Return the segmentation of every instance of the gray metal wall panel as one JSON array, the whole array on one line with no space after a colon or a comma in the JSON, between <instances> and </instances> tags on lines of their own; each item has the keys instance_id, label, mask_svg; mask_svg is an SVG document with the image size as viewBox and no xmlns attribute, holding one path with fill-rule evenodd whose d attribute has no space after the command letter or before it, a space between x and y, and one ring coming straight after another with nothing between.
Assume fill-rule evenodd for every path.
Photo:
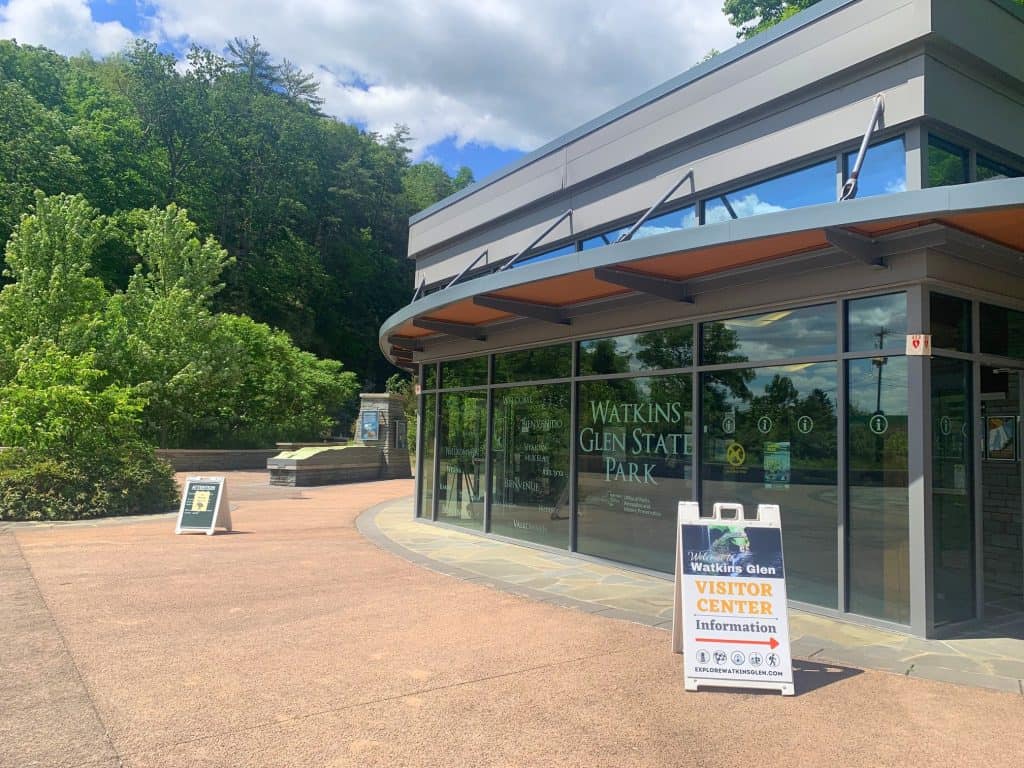
<instances>
[{"instance_id":1,"label":"gray metal wall panel","mask_svg":"<svg viewBox=\"0 0 1024 768\"><path fill-rule=\"evenodd\" d=\"M1024 8L1012 9L987 0L932 0L932 28L937 34L1015 78L1024 82ZM969 17L965 24L965 8Z\"/></svg>"},{"instance_id":2,"label":"gray metal wall panel","mask_svg":"<svg viewBox=\"0 0 1024 768\"><path fill-rule=\"evenodd\" d=\"M982 82L967 76L932 58L928 58L926 65L926 84L925 105L928 116L947 123L1018 155L1024 154L1024 82L1020 91L1014 94L996 84ZM1024 44L1019 57L1024 60Z\"/></svg>"}]
</instances>

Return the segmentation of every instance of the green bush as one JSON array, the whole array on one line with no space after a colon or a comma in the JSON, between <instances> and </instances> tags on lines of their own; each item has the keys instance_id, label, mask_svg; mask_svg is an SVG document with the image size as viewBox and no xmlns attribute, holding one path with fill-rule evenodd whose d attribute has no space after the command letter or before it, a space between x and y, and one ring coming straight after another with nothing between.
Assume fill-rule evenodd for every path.
<instances>
[{"instance_id":1,"label":"green bush","mask_svg":"<svg viewBox=\"0 0 1024 768\"><path fill-rule=\"evenodd\" d=\"M12 521L41 520L72 520L111 516L155 513L171 511L176 507L178 495L171 467L142 446L135 446L133 450L122 453L111 463L105 463L98 471L86 469L70 461L51 458L25 449L9 449L0 454L0 520Z\"/></svg>"},{"instance_id":2,"label":"green bush","mask_svg":"<svg viewBox=\"0 0 1024 768\"><path fill-rule=\"evenodd\" d=\"M131 388L105 385L103 372L95 369L92 355L73 356L57 348L53 342L34 339L20 346L13 356L16 372L12 380L0 388L0 444L10 447L0 454L0 520L78 519L101 516L164 512L176 506L177 492L170 466L156 457L153 448L138 438L138 416L144 404Z\"/></svg>"}]
</instances>

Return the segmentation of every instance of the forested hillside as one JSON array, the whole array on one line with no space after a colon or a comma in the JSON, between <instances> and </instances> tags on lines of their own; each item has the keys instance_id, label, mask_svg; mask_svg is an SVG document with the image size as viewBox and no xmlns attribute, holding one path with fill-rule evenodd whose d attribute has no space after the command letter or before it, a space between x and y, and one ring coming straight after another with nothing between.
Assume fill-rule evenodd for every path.
<instances>
[{"instance_id":1,"label":"forested hillside","mask_svg":"<svg viewBox=\"0 0 1024 768\"><path fill-rule=\"evenodd\" d=\"M158 51L154 44L140 40L121 54L99 61L86 57L66 58L46 49L0 40L0 246L6 241L40 189L46 194L77 193L116 223L119 212L178 204L198 226L200 238L211 234L233 258L222 277L227 286L213 300L216 311L244 314L286 331L302 349L341 361L367 385L380 389L393 369L380 356L375 335L382 320L409 300L412 289L411 266L406 258L407 216L473 181L468 168L452 178L436 163L411 164L407 130L398 125L390 136L373 135L323 115L316 81L287 61L276 62L256 40L235 39L224 56L194 47L184 63ZM109 290L125 289L140 257L122 239L114 236L96 247L96 269Z\"/></svg>"}]
</instances>

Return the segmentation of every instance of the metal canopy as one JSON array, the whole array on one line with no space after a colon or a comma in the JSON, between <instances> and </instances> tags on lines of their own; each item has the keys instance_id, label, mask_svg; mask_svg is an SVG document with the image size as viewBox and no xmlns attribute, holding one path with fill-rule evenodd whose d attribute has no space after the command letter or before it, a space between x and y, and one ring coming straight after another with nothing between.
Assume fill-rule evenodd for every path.
<instances>
[{"instance_id":1,"label":"metal canopy","mask_svg":"<svg viewBox=\"0 0 1024 768\"><path fill-rule=\"evenodd\" d=\"M689 293L688 287L685 282L636 272L613 267L598 267L593 271L598 280L628 288L635 291L675 301L693 303L694 299Z\"/></svg>"},{"instance_id":2,"label":"metal canopy","mask_svg":"<svg viewBox=\"0 0 1024 768\"><path fill-rule=\"evenodd\" d=\"M688 301L738 272L755 272L783 280L786 262L822 264L849 257L875 268L886 268L886 257L929 247L962 258L983 259L1016 274L1024 263L1024 229L1019 224L1024 211L1024 179L1017 178L900 193L791 210L723 222L610 245L480 277L425 296L394 314L381 328L381 346L386 355L393 335L395 346L409 348L411 337L420 337L419 345L432 345L431 336L422 337L415 329L480 341L487 340L487 327L496 323L539 321L562 324L605 305L628 303L639 294L672 301ZM480 316L487 308L495 313L489 317Z\"/></svg>"},{"instance_id":3,"label":"metal canopy","mask_svg":"<svg viewBox=\"0 0 1024 768\"><path fill-rule=\"evenodd\" d=\"M485 341L487 337L479 327L474 325L447 321L442 321L432 320L428 318L417 318L412 321L414 326L444 334L480 341Z\"/></svg>"},{"instance_id":4,"label":"metal canopy","mask_svg":"<svg viewBox=\"0 0 1024 768\"><path fill-rule=\"evenodd\" d=\"M481 295L473 298L473 303L480 306L498 310L521 316L558 324L569 325L571 321L563 308L542 304L487 295Z\"/></svg>"}]
</instances>

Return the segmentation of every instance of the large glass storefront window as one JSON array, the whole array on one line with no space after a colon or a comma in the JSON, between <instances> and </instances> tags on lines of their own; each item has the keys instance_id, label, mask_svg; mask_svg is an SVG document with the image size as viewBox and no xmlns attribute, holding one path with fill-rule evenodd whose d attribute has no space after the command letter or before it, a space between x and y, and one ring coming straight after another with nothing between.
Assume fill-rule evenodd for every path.
<instances>
[{"instance_id":1,"label":"large glass storefront window","mask_svg":"<svg viewBox=\"0 0 1024 768\"><path fill-rule=\"evenodd\" d=\"M577 467L578 551L669 573L674 569L675 522L678 501L693 499L692 464L692 374L580 382L578 386Z\"/></svg>"},{"instance_id":2,"label":"large glass storefront window","mask_svg":"<svg viewBox=\"0 0 1024 768\"><path fill-rule=\"evenodd\" d=\"M847 378L848 470L848 584L849 610L854 613L901 623L909 622L909 516L907 438L908 398L906 357L878 357L848 361Z\"/></svg>"},{"instance_id":3,"label":"large glass storefront window","mask_svg":"<svg viewBox=\"0 0 1024 768\"><path fill-rule=\"evenodd\" d=\"M433 482L434 478L435 402L436 397L433 393L422 396L420 412L421 416L420 425L422 442L421 447L421 476L419 481L420 491L418 516L427 519L432 519Z\"/></svg>"},{"instance_id":4,"label":"large glass storefront window","mask_svg":"<svg viewBox=\"0 0 1024 768\"><path fill-rule=\"evenodd\" d=\"M432 371L441 390L422 394L420 515L430 518L432 500L439 520L527 541L669 573L673 572L677 502L697 498L707 507L718 501L781 507L791 599L904 624L909 622L908 363L900 353L908 326L906 293L897 292L705 322L698 327L686 325L593 339L567 343L424 366L424 384ZM959 461L971 440L966 373L942 369L949 361L935 359L932 408L937 422L934 448L936 621L950 621L971 610L972 540L966 536L963 490L972 487L969 462ZM936 344L967 347L971 325L970 302L933 293L931 307ZM984 349L1014 352L1020 313L985 306L982 327L996 329ZM846 551L846 595L839 595L839 552ZM837 444L841 417L846 420L846 446ZM846 477L838 475L843 450L848 457ZM845 528L838 518L845 499ZM844 371L846 392L837 391Z\"/></svg>"},{"instance_id":5,"label":"large glass storefront window","mask_svg":"<svg viewBox=\"0 0 1024 768\"><path fill-rule=\"evenodd\" d=\"M484 506L484 466L486 455L487 390L441 393L441 410L439 428L439 472L437 484L437 520L482 530Z\"/></svg>"},{"instance_id":6,"label":"large glass storefront window","mask_svg":"<svg viewBox=\"0 0 1024 768\"><path fill-rule=\"evenodd\" d=\"M702 503L706 505L720 501L739 502L745 505L778 504L782 511L784 546L787 566L787 590L791 599L834 608L837 603L837 517L836 408L837 364L832 362L761 368L747 368L703 374Z\"/></svg>"},{"instance_id":7,"label":"large glass storefront window","mask_svg":"<svg viewBox=\"0 0 1024 768\"><path fill-rule=\"evenodd\" d=\"M570 412L570 384L549 384L495 390L492 463L491 532L560 548L568 548L570 527L569 486Z\"/></svg>"},{"instance_id":8,"label":"large glass storefront window","mask_svg":"<svg viewBox=\"0 0 1024 768\"><path fill-rule=\"evenodd\" d=\"M933 522L935 622L940 624L971 619L975 614L975 537L973 491L972 419L971 415L972 365L967 361L936 357L931 359L932 495Z\"/></svg>"}]
</instances>

